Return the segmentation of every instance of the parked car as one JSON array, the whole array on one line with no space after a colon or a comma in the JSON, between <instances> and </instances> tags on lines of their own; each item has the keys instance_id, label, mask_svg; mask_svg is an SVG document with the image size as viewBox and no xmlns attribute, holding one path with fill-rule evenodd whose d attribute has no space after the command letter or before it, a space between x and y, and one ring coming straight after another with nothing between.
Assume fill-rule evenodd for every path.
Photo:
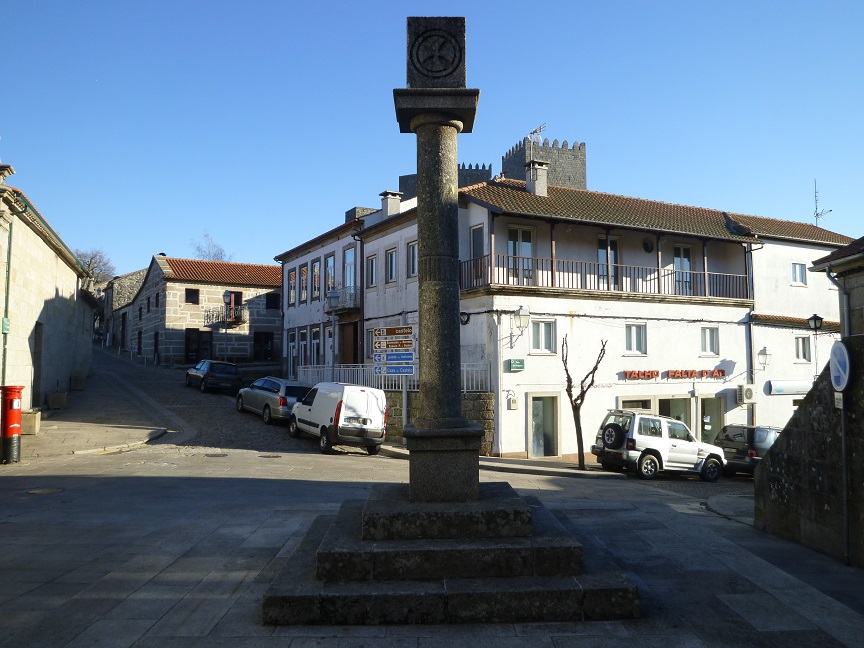
<instances>
[{"instance_id":1,"label":"parked car","mask_svg":"<svg viewBox=\"0 0 864 648\"><path fill-rule=\"evenodd\" d=\"M753 474L756 467L782 432L782 428L764 426L726 425L721 431L714 443L723 450L727 462L724 468L724 474L730 476L738 472Z\"/></svg>"},{"instance_id":2,"label":"parked car","mask_svg":"<svg viewBox=\"0 0 864 648\"><path fill-rule=\"evenodd\" d=\"M667 471L697 473L704 481L713 482L718 479L726 462L722 448L698 441L682 421L659 415L625 410L610 410L599 428L595 443L590 449L606 470L626 468L635 469L642 479L654 479L660 470Z\"/></svg>"},{"instance_id":3,"label":"parked car","mask_svg":"<svg viewBox=\"0 0 864 648\"><path fill-rule=\"evenodd\" d=\"M323 382L315 385L302 400L294 405L290 419L288 432L294 438L305 432L319 437L319 446L322 453L329 453L335 444L364 447L371 456L377 454L385 438L387 412L385 395L382 390L365 386L343 383Z\"/></svg>"},{"instance_id":4,"label":"parked car","mask_svg":"<svg viewBox=\"0 0 864 648\"><path fill-rule=\"evenodd\" d=\"M202 393L211 390L222 390L235 392L242 386L242 378L235 364L227 362L211 360L201 360L197 365L186 372L185 383L187 387L198 386Z\"/></svg>"},{"instance_id":5,"label":"parked car","mask_svg":"<svg viewBox=\"0 0 864 648\"><path fill-rule=\"evenodd\" d=\"M312 387L290 380L268 376L257 380L250 385L241 389L236 398L236 407L238 412L251 411L261 415L265 424L269 424L275 420L289 420L294 404L303 398Z\"/></svg>"}]
</instances>

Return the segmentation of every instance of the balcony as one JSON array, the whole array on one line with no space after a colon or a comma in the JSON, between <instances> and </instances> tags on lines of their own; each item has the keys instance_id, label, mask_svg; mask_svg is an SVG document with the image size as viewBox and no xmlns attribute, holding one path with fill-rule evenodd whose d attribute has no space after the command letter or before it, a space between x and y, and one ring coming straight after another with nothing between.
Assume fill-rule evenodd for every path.
<instances>
[{"instance_id":1,"label":"balcony","mask_svg":"<svg viewBox=\"0 0 864 648\"><path fill-rule=\"evenodd\" d=\"M338 293L339 297L338 303L336 304L335 311L340 312L359 308L359 292L354 285L342 288L334 288L329 290L328 293L333 292ZM329 311L329 304L328 306L328 313Z\"/></svg>"},{"instance_id":2,"label":"balcony","mask_svg":"<svg viewBox=\"0 0 864 648\"><path fill-rule=\"evenodd\" d=\"M246 304L234 306L223 306L206 310L204 314L204 321L205 325L218 325L228 327L233 327L241 325L248 321L248 308Z\"/></svg>"},{"instance_id":3,"label":"balcony","mask_svg":"<svg viewBox=\"0 0 864 648\"><path fill-rule=\"evenodd\" d=\"M462 291L491 286L513 286L637 294L736 299L750 300L747 275L687 271L648 267L546 258L524 257L497 254L477 258L460 263L460 287Z\"/></svg>"}]
</instances>

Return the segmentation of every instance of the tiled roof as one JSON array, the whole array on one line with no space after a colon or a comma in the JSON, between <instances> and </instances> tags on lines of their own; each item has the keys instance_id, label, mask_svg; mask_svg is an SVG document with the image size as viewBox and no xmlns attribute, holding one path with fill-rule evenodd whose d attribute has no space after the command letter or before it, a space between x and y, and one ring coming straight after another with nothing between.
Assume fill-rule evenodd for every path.
<instances>
[{"instance_id":1,"label":"tiled roof","mask_svg":"<svg viewBox=\"0 0 864 648\"><path fill-rule=\"evenodd\" d=\"M800 223L736 214L728 214L719 210L681 205L586 190L548 186L548 196L537 196L526 191L524 181L504 179L476 184L460 189L460 195L489 208L496 212L543 217L557 217L563 219L614 227L627 227L666 232L673 232L709 238L743 241L753 241L753 235L844 245L852 239L820 228Z\"/></svg>"},{"instance_id":2,"label":"tiled roof","mask_svg":"<svg viewBox=\"0 0 864 648\"><path fill-rule=\"evenodd\" d=\"M166 279L181 281L199 282L223 285L252 286L261 287L280 287L282 282L281 266L275 265L252 264L166 257L165 261L170 269L170 274L166 272Z\"/></svg>"},{"instance_id":3,"label":"tiled roof","mask_svg":"<svg viewBox=\"0 0 864 648\"><path fill-rule=\"evenodd\" d=\"M848 245L835 251L828 255L813 262L813 266L818 266L848 259L854 256L864 254L864 237L861 237Z\"/></svg>"},{"instance_id":4,"label":"tiled roof","mask_svg":"<svg viewBox=\"0 0 864 648\"><path fill-rule=\"evenodd\" d=\"M809 323L807 318L755 313L750 314L751 321L756 322L809 329ZM840 325L839 321L823 320L822 331L839 331Z\"/></svg>"}]
</instances>

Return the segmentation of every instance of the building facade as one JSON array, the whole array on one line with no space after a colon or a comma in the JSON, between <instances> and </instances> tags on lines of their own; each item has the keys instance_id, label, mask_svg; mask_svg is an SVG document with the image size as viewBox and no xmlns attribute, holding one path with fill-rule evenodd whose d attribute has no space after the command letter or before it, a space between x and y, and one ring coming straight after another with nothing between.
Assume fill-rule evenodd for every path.
<instances>
[{"instance_id":1,"label":"building facade","mask_svg":"<svg viewBox=\"0 0 864 648\"><path fill-rule=\"evenodd\" d=\"M3 385L23 385L22 404L24 409L43 407L50 392L66 392L75 383L81 384L90 371L94 315L99 302L85 289L90 277L81 263L22 191L4 184L5 179L15 172L10 165L0 165L0 304L3 308L2 343L0 362Z\"/></svg>"},{"instance_id":2,"label":"building facade","mask_svg":"<svg viewBox=\"0 0 864 648\"><path fill-rule=\"evenodd\" d=\"M236 362L278 362L281 355L280 347L282 286L279 266L174 258L160 254L154 256L135 295L113 311L113 345L135 357L159 364L175 365L192 364L208 357Z\"/></svg>"},{"instance_id":3,"label":"building facade","mask_svg":"<svg viewBox=\"0 0 864 648\"><path fill-rule=\"evenodd\" d=\"M512 457L573 456L578 447L570 403L566 394L562 346L567 339L570 372L577 383L595 365L603 341L606 351L582 410L583 441L589 447L606 410L613 408L641 409L680 418L705 440L712 441L724 424L753 422L782 426L806 393L839 328L836 290L825 277L806 272L810 263L849 242L849 238L804 224L618 196L584 190L584 145L569 147L539 141L515 147L507 156L521 156L529 147L535 158L519 181L502 176L460 189L461 359L465 367L487 366L489 389L495 396L493 454ZM375 328L413 324L422 339L423 323L417 321L417 242L414 203L400 202L398 192L383 192L381 209L362 216L351 228L330 231L322 259L351 244L360 273L351 279L356 304L354 320L366 364L374 360L372 346ZM288 331L328 325L325 310L284 310ZM571 158L569 186L550 184L551 167ZM294 249L289 266L315 263L308 244ZM818 333L810 330L807 317L817 312L825 322ZM329 361L320 354L296 358L301 365Z\"/></svg>"}]
</instances>

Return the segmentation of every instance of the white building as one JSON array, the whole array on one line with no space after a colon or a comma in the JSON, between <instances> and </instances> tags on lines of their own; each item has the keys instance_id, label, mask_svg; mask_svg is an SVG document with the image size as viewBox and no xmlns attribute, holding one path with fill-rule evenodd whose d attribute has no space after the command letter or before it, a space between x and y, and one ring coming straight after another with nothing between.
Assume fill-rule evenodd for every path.
<instances>
[{"instance_id":1,"label":"white building","mask_svg":"<svg viewBox=\"0 0 864 648\"><path fill-rule=\"evenodd\" d=\"M527 181L498 178L460 189L459 231L461 267L462 363L489 368L489 389L495 394L495 455L518 457L573 456L577 451L574 421L566 391L561 343L567 337L570 373L577 384L592 369L605 339L606 351L582 411L583 438L588 449L607 408L637 408L678 417L711 441L724 424L751 422L782 426L824 363L839 320L836 290L823 274L807 274L809 264L852 240L810 225L626 197L566 187L547 186L548 163L532 164ZM382 193L382 209L370 212L276 258L283 263L288 297L285 310L286 349L298 344L298 364L326 364L331 314L322 305L322 290L302 289L303 268L312 278L323 272L328 286L351 294L351 309L337 310L340 345L347 326L353 341L351 360L339 353L336 362L371 362L372 329L415 322L422 338L423 324L417 321L417 240L414 202L400 203L398 192ZM811 332L806 318L815 313L825 320L818 334ZM549 145L537 145L535 158Z\"/></svg>"}]
</instances>

